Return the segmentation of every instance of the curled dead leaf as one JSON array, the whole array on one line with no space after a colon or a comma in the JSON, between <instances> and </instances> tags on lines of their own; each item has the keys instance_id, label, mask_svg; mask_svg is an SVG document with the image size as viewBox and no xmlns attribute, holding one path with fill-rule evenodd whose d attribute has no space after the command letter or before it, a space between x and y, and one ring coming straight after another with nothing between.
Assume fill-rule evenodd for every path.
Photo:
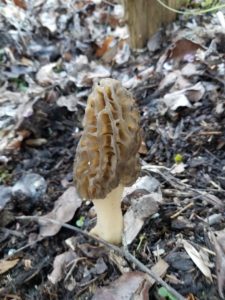
<instances>
[{"instance_id":1,"label":"curled dead leaf","mask_svg":"<svg viewBox=\"0 0 225 300\"><path fill-rule=\"evenodd\" d=\"M76 211L80 206L82 201L81 200L76 191L76 187L69 187L59 198L55 203L53 210L49 213L43 216L39 221L40 227L40 231L39 233L40 237L47 236L52 236L56 234L60 229L61 225L53 223L47 220L48 219L52 219L61 223L65 223L71 220L73 217Z\"/></svg>"},{"instance_id":2,"label":"curled dead leaf","mask_svg":"<svg viewBox=\"0 0 225 300\"><path fill-rule=\"evenodd\" d=\"M182 241L183 243L184 248L192 260L199 269L203 274L206 277L212 282L212 276L211 272L209 268L205 263L199 251L196 250L190 243L183 239Z\"/></svg>"},{"instance_id":3,"label":"curled dead leaf","mask_svg":"<svg viewBox=\"0 0 225 300\"><path fill-rule=\"evenodd\" d=\"M168 58L171 59L183 59L189 55L194 55L198 49L203 49L203 47L199 44L187 39L183 38L183 39L178 40L173 44L170 47L168 51Z\"/></svg>"}]
</instances>

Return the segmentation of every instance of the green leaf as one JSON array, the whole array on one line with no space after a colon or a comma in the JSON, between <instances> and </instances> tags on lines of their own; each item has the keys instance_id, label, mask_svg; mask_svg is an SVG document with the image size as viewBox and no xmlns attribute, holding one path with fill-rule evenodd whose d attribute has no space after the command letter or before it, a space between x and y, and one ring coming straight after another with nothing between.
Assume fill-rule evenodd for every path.
<instances>
[{"instance_id":1,"label":"green leaf","mask_svg":"<svg viewBox=\"0 0 225 300\"><path fill-rule=\"evenodd\" d=\"M158 294L162 297L169 300L176 300L178 299L174 297L165 287L162 287L158 289Z\"/></svg>"},{"instance_id":2,"label":"green leaf","mask_svg":"<svg viewBox=\"0 0 225 300\"><path fill-rule=\"evenodd\" d=\"M25 92L26 91L28 87L27 84L23 83L25 82L22 82L18 83L18 88L21 92Z\"/></svg>"},{"instance_id":3,"label":"green leaf","mask_svg":"<svg viewBox=\"0 0 225 300\"><path fill-rule=\"evenodd\" d=\"M0 184L4 184L8 182L10 180L11 176L8 170L3 170L5 169L0 168Z\"/></svg>"},{"instance_id":4,"label":"green leaf","mask_svg":"<svg viewBox=\"0 0 225 300\"><path fill-rule=\"evenodd\" d=\"M85 219L84 215L83 217L82 215L76 222L76 226L81 228L82 227L83 227Z\"/></svg>"},{"instance_id":5,"label":"green leaf","mask_svg":"<svg viewBox=\"0 0 225 300\"><path fill-rule=\"evenodd\" d=\"M11 81L16 87L20 92L26 92L26 91L28 87L28 83L25 81L26 80L20 77L16 78L11 79Z\"/></svg>"},{"instance_id":6,"label":"green leaf","mask_svg":"<svg viewBox=\"0 0 225 300\"><path fill-rule=\"evenodd\" d=\"M183 161L183 156L180 154L176 154L174 157L174 159L175 163L179 164L180 163Z\"/></svg>"}]
</instances>

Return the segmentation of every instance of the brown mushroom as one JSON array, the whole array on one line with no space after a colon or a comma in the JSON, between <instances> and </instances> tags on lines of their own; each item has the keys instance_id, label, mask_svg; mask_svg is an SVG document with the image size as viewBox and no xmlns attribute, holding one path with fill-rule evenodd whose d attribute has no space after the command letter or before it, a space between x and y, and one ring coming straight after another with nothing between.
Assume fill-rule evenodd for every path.
<instances>
[{"instance_id":1,"label":"brown mushroom","mask_svg":"<svg viewBox=\"0 0 225 300\"><path fill-rule=\"evenodd\" d=\"M140 117L133 98L131 94L121 85L119 81L112 79L102 79L99 83L94 86L93 90L88 99L83 123L84 127L83 133L77 148L74 169L74 180L81 198L88 199L93 201L97 215L97 225L91 231L92 234L96 235L109 242L116 244L122 243L123 220L121 208L121 203L124 187L133 184L137 178L139 173L140 167L138 151L141 139L139 121Z\"/></svg>"}]
</instances>

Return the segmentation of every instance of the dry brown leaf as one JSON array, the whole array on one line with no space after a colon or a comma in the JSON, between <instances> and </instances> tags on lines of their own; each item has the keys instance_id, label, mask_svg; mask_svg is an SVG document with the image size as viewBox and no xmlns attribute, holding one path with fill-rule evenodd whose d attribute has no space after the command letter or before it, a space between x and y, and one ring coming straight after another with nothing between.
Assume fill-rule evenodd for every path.
<instances>
[{"instance_id":1,"label":"dry brown leaf","mask_svg":"<svg viewBox=\"0 0 225 300\"><path fill-rule=\"evenodd\" d=\"M110 261L114 263L117 267L121 274L123 274L131 271L131 269L129 265L128 264L127 260L123 257L119 255L113 251L109 251L109 257Z\"/></svg>"},{"instance_id":2,"label":"dry brown leaf","mask_svg":"<svg viewBox=\"0 0 225 300\"><path fill-rule=\"evenodd\" d=\"M149 300L149 295L148 290L155 284L155 280L146 274L138 271L132 272L127 272L121 276L107 287L99 288L91 300L116 300L120 299L133 300ZM151 269L151 271L161 277L165 275L169 266L164 260L160 259Z\"/></svg>"},{"instance_id":3,"label":"dry brown leaf","mask_svg":"<svg viewBox=\"0 0 225 300\"><path fill-rule=\"evenodd\" d=\"M144 140L142 140L138 153L139 151L139 154L143 154L143 155L147 154L148 151L147 148L146 144Z\"/></svg>"},{"instance_id":4,"label":"dry brown leaf","mask_svg":"<svg viewBox=\"0 0 225 300\"><path fill-rule=\"evenodd\" d=\"M4 260L0 261L0 274L2 274L6 272L16 266L19 261L19 259L15 259L13 260Z\"/></svg>"},{"instance_id":5,"label":"dry brown leaf","mask_svg":"<svg viewBox=\"0 0 225 300\"><path fill-rule=\"evenodd\" d=\"M176 92L170 93L165 95L163 99L163 102L166 104L167 108L171 109L173 111L180 107L192 107L192 106L188 99L184 94L184 91L178 91Z\"/></svg>"},{"instance_id":6,"label":"dry brown leaf","mask_svg":"<svg viewBox=\"0 0 225 300\"><path fill-rule=\"evenodd\" d=\"M12 150L19 150L21 147L21 145L24 139L30 136L31 132L28 132L30 131L24 129L24 130L17 131L17 136L7 145L7 149Z\"/></svg>"},{"instance_id":7,"label":"dry brown leaf","mask_svg":"<svg viewBox=\"0 0 225 300\"><path fill-rule=\"evenodd\" d=\"M205 89L201 82L199 82L193 86L184 88L184 89L172 92L165 95L162 100L165 103L167 107L173 111L180 107L192 107L192 105L190 101L195 102L201 100L205 93Z\"/></svg>"},{"instance_id":8,"label":"dry brown leaf","mask_svg":"<svg viewBox=\"0 0 225 300\"><path fill-rule=\"evenodd\" d=\"M205 263L201 255L200 254L190 243L183 239L182 241L184 248L192 260L199 269L203 274L206 277L212 282L212 276L211 272L209 268Z\"/></svg>"},{"instance_id":9,"label":"dry brown leaf","mask_svg":"<svg viewBox=\"0 0 225 300\"><path fill-rule=\"evenodd\" d=\"M173 44L171 46L169 50L168 51L168 58L171 59L182 59L186 57L184 56L190 55L194 55L198 49L202 49L202 46L190 40L184 38L177 41Z\"/></svg>"},{"instance_id":10,"label":"dry brown leaf","mask_svg":"<svg viewBox=\"0 0 225 300\"><path fill-rule=\"evenodd\" d=\"M36 92L39 96L42 90L43 89L34 84L35 85L29 88L26 93L12 92L6 89L6 85L0 88L0 127L2 128L0 132L0 152L6 149L14 149L18 150L24 138L28 137L27 130L16 131L20 126L23 122L24 118L29 117L33 114L33 105L40 98L35 96ZM18 136L15 135L18 133Z\"/></svg>"},{"instance_id":11,"label":"dry brown leaf","mask_svg":"<svg viewBox=\"0 0 225 300\"><path fill-rule=\"evenodd\" d=\"M173 165L171 170L171 174L179 174L185 171L185 169L186 165L182 162L178 164L175 164Z\"/></svg>"},{"instance_id":12,"label":"dry brown leaf","mask_svg":"<svg viewBox=\"0 0 225 300\"><path fill-rule=\"evenodd\" d=\"M58 74L53 70L57 65L57 63L50 63L46 65L45 65L40 68L36 74L36 79L39 84L44 86L52 84L58 79L59 79L59 74Z\"/></svg>"},{"instance_id":13,"label":"dry brown leaf","mask_svg":"<svg viewBox=\"0 0 225 300\"><path fill-rule=\"evenodd\" d=\"M217 208L222 209L224 209L224 202L216 196L212 194L210 194L206 192L202 193L202 198L213 205Z\"/></svg>"},{"instance_id":14,"label":"dry brown leaf","mask_svg":"<svg viewBox=\"0 0 225 300\"><path fill-rule=\"evenodd\" d=\"M124 217L124 235L126 242L129 246L132 242L136 237L142 228L144 224L144 220L149 217L156 213L159 209L158 202L161 202L162 197L161 192L157 192L159 193L153 193L145 195L136 200L133 200L131 206L126 213Z\"/></svg>"},{"instance_id":15,"label":"dry brown leaf","mask_svg":"<svg viewBox=\"0 0 225 300\"><path fill-rule=\"evenodd\" d=\"M127 41L120 41L119 46L117 50L117 52L114 58L115 62L119 65L121 65L127 62L128 62L131 53L129 45Z\"/></svg>"},{"instance_id":16,"label":"dry brown leaf","mask_svg":"<svg viewBox=\"0 0 225 300\"><path fill-rule=\"evenodd\" d=\"M132 209L129 209L124 216L124 235L127 245L131 244L138 234L142 228L144 224L144 220L142 219L136 218L134 213Z\"/></svg>"},{"instance_id":17,"label":"dry brown leaf","mask_svg":"<svg viewBox=\"0 0 225 300\"><path fill-rule=\"evenodd\" d=\"M25 10L27 9L27 8L26 4L24 0L13 0L15 5Z\"/></svg>"},{"instance_id":18,"label":"dry brown leaf","mask_svg":"<svg viewBox=\"0 0 225 300\"><path fill-rule=\"evenodd\" d=\"M128 187L126 187L123 194L123 198L132 194L136 192L136 191L141 192L139 191L143 190L149 193L153 193L153 192L157 191L160 186L160 184L158 180L152 176L146 175L147 176L139 177L137 180L132 186Z\"/></svg>"},{"instance_id":19,"label":"dry brown leaf","mask_svg":"<svg viewBox=\"0 0 225 300\"><path fill-rule=\"evenodd\" d=\"M186 77L191 77L195 75L201 74L201 71L198 71L196 65L193 63L187 63L181 70L182 75Z\"/></svg>"},{"instance_id":20,"label":"dry brown leaf","mask_svg":"<svg viewBox=\"0 0 225 300\"><path fill-rule=\"evenodd\" d=\"M162 40L162 31L157 31L149 40L147 44L147 47L150 52L154 52L160 49L161 48Z\"/></svg>"},{"instance_id":21,"label":"dry brown leaf","mask_svg":"<svg viewBox=\"0 0 225 300\"><path fill-rule=\"evenodd\" d=\"M205 93L205 89L201 82L196 83L194 86L193 86L186 89L185 94L189 100L193 102L197 102L197 101L201 100Z\"/></svg>"},{"instance_id":22,"label":"dry brown leaf","mask_svg":"<svg viewBox=\"0 0 225 300\"><path fill-rule=\"evenodd\" d=\"M36 139L27 139L26 141L26 145L28 145L32 147L38 147L46 144L47 143L47 139L43 138L38 138Z\"/></svg>"},{"instance_id":23,"label":"dry brown leaf","mask_svg":"<svg viewBox=\"0 0 225 300\"><path fill-rule=\"evenodd\" d=\"M52 219L61 223L65 223L71 220L73 217L77 209L81 206L81 202L82 202L76 191L76 187L69 187L59 198L55 203L53 210L49 213L43 216L39 221L40 227L40 231L39 233L40 237L47 236L52 236L56 234L60 229L61 225L53 223L47 220L44 220L44 218L48 219Z\"/></svg>"},{"instance_id":24,"label":"dry brown leaf","mask_svg":"<svg viewBox=\"0 0 225 300\"><path fill-rule=\"evenodd\" d=\"M167 74L165 76L160 82L158 87L158 91L162 91L168 89L173 85L174 85L178 77L182 75L181 74L180 70L176 70L172 72L170 72Z\"/></svg>"},{"instance_id":25,"label":"dry brown leaf","mask_svg":"<svg viewBox=\"0 0 225 300\"><path fill-rule=\"evenodd\" d=\"M57 101L57 105L61 107L65 107L70 111L77 111L77 104L78 100L76 96L77 95L71 94L73 95L63 96L59 97Z\"/></svg>"},{"instance_id":26,"label":"dry brown leaf","mask_svg":"<svg viewBox=\"0 0 225 300\"><path fill-rule=\"evenodd\" d=\"M223 291L225 286L225 229L223 229L223 230L212 233L210 231L209 236L214 244L215 249L216 253L216 265L217 281L219 294L222 299L224 299L224 295ZM215 235L216 233L216 237Z\"/></svg>"},{"instance_id":27,"label":"dry brown leaf","mask_svg":"<svg viewBox=\"0 0 225 300\"><path fill-rule=\"evenodd\" d=\"M40 23L45 27L48 28L51 33L52 33L56 32L57 28L57 17L58 15L54 10L50 9L46 9L46 11L43 11L39 16ZM52 4L53 6L54 8L54 4Z\"/></svg>"},{"instance_id":28,"label":"dry brown leaf","mask_svg":"<svg viewBox=\"0 0 225 300\"><path fill-rule=\"evenodd\" d=\"M65 274L65 269L67 264L71 262L73 260L77 258L77 257L76 253L70 250L71 251L68 251L56 256L54 260L53 267L53 271L48 276L49 281L51 281L51 283L55 284L61 280L62 280Z\"/></svg>"},{"instance_id":29,"label":"dry brown leaf","mask_svg":"<svg viewBox=\"0 0 225 300\"><path fill-rule=\"evenodd\" d=\"M196 300L195 296L191 293L192 294L188 294L187 299L188 300Z\"/></svg>"},{"instance_id":30,"label":"dry brown leaf","mask_svg":"<svg viewBox=\"0 0 225 300\"><path fill-rule=\"evenodd\" d=\"M114 39L114 37L113 36L110 36L106 37L101 46L100 48L99 46L96 52L96 56L100 58L101 57L107 52L110 46L110 45Z\"/></svg>"},{"instance_id":31,"label":"dry brown leaf","mask_svg":"<svg viewBox=\"0 0 225 300\"><path fill-rule=\"evenodd\" d=\"M8 1L6 6L1 7L1 13L8 21L9 22L17 28L20 26L18 25L25 21L26 15L24 9L23 9L18 6L13 2Z\"/></svg>"},{"instance_id":32,"label":"dry brown leaf","mask_svg":"<svg viewBox=\"0 0 225 300\"><path fill-rule=\"evenodd\" d=\"M125 299L129 300L134 299L144 300L148 300L149 298L148 292L150 287L150 283L148 282L148 278L146 274L141 272L136 271L134 272L130 272L126 273L121 276L107 287L104 287L98 290L97 291L93 297L92 300L112 300Z\"/></svg>"}]
</instances>

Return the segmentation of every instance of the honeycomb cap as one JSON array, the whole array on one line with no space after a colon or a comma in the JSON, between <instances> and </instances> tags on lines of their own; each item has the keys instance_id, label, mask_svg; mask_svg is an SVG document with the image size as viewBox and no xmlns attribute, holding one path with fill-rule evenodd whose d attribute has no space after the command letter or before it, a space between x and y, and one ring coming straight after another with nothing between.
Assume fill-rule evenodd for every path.
<instances>
[{"instance_id":1,"label":"honeycomb cap","mask_svg":"<svg viewBox=\"0 0 225 300\"><path fill-rule=\"evenodd\" d=\"M120 184L124 186L128 186L134 183L138 176L140 169L139 157L138 152L141 143L140 124L140 117L133 98L130 92L123 88L120 82L114 79L101 79L100 82L94 86L92 93L89 95L86 108L83 122L84 130L77 147L74 165L74 179L78 192L83 199L104 199L107 195L110 192Z\"/></svg>"}]
</instances>

